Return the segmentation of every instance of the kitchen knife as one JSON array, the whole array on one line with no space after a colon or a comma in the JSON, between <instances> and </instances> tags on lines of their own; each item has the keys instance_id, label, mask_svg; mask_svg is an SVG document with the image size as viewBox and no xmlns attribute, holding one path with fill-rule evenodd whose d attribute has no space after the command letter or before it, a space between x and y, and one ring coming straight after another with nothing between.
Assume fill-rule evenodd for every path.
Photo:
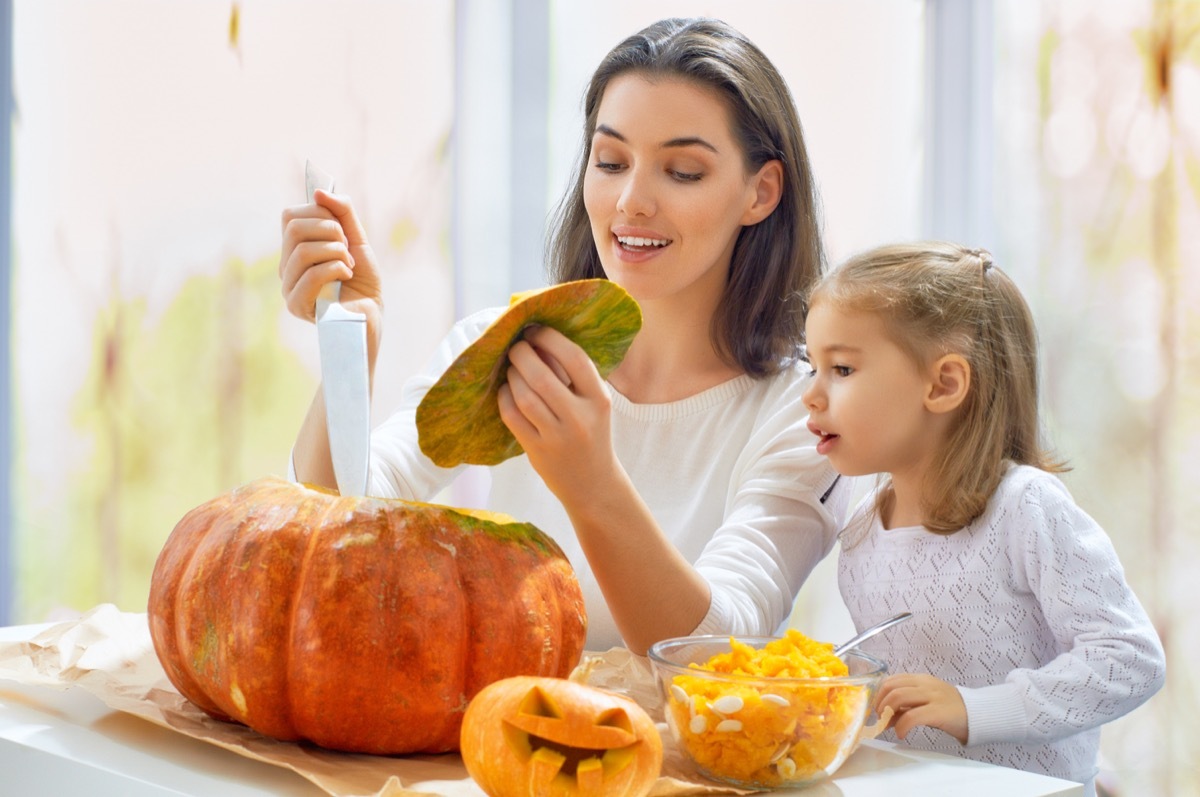
<instances>
[{"instance_id":1,"label":"kitchen knife","mask_svg":"<svg viewBox=\"0 0 1200 797\"><path fill-rule=\"evenodd\" d=\"M320 354L322 386L331 456L338 489L342 495L363 496L366 492L369 457L370 417L365 315L345 310L339 302L341 281L333 281L323 287L316 301L316 322ZM310 162L306 162L305 175L307 198L311 204L315 188L333 191L333 179Z\"/></svg>"}]
</instances>

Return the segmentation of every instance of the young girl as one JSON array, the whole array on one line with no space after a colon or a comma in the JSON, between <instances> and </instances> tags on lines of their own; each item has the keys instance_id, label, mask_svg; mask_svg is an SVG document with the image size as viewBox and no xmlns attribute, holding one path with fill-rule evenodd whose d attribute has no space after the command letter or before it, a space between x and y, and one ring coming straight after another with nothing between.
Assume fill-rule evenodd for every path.
<instances>
[{"instance_id":1,"label":"young girl","mask_svg":"<svg viewBox=\"0 0 1200 797\"><path fill-rule=\"evenodd\" d=\"M531 330L511 350L507 386L500 391L500 414L527 454L493 468L489 508L533 523L555 537L576 568L589 614L588 648L603 649L623 642L638 653L663 637L692 633L770 634L789 616L795 594L815 564L832 548L848 496L805 426L801 393L808 369L798 359L802 295L824 267L814 188L795 106L784 81L763 53L731 27L713 20L664 20L623 41L604 58L586 90L584 140L575 178L561 206L549 248L553 281L601 277L620 283L642 306L643 326L620 366L604 381L582 349L551 328ZM342 279L342 302L368 317L369 364L373 370L380 337L381 280L365 233L348 198L319 191L314 204L285 210L280 272L289 311L309 320L321 285ZM420 399L445 369L502 311L500 307L465 318L451 331L426 372L409 381L400 410L372 433L370 494L428 500L457 474L434 466L419 450L414 415ZM319 390L293 449L294 473L302 481L334 486L323 405Z\"/></svg>"},{"instance_id":2,"label":"young girl","mask_svg":"<svg viewBox=\"0 0 1200 797\"><path fill-rule=\"evenodd\" d=\"M863 649L887 661L892 674L881 687L876 710L893 709L895 735L914 746L1084 782L1092 794L1101 725L1131 711L1155 693L1164 682L1165 658L1156 632L1126 581L1113 546L1101 528L1079 508L1054 473L1064 469L1039 443L1037 359L1034 323L1021 293L985 252L946 243L886 246L853 258L814 287L806 324L807 353L816 378L804 393L818 447L843 475L887 474L853 514L841 537L839 588L858 629L906 609L914 618L863 644Z\"/></svg>"}]
</instances>

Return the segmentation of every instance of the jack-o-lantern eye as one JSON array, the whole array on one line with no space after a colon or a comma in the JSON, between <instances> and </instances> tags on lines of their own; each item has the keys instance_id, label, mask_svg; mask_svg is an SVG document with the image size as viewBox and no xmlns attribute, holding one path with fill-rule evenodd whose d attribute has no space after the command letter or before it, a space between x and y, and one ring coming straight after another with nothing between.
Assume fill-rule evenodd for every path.
<instances>
[{"instance_id":1,"label":"jack-o-lantern eye","mask_svg":"<svg viewBox=\"0 0 1200 797\"><path fill-rule=\"evenodd\" d=\"M544 783L561 776L577 779L582 793L591 791L584 784L613 777L632 762L638 739L629 716L620 708L612 708L591 716L575 707L566 711L541 689L531 688L513 717L505 719L503 724L506 741L520 760L530 762L531 780Z\"/></svg>"}]
</instances>

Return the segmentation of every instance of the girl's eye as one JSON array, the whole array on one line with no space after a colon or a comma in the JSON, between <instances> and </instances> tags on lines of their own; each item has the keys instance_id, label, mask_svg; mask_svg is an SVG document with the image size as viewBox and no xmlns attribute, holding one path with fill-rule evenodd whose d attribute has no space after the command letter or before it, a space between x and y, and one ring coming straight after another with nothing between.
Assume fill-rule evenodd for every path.
<instances>
[{"instance_id":1,"label":"girl's eye","mask_svg":"<svg viewBox=\"0 0 1200 797\"><path fill-rule=\"evenodd\" d=\"M609 172L616 172L623 168L622 164L597 160L594 165L598 170Z\"/></svg>"},{"instance_id":2,"label":"girl's eye","mask_svg":"<svg viewBox=\"0 0 1200 797\"><path fill-rule=\"evenodd\" d=\"M840 376L843 377L847 377L854 371L850 366L840 365L832 366L832 370Z\"/></svg>"},{"instance_id":3,"label":"girl's eye","mask_svg":"<svg viewBox=\"0 0 1200 797\"><path fill-rule=\"evenodd\" d=\"M682 182L698 182L702 177L702 173L696 172L686 172L672 169L667 172L674 178Z\"/></svg>"}]
</instances>

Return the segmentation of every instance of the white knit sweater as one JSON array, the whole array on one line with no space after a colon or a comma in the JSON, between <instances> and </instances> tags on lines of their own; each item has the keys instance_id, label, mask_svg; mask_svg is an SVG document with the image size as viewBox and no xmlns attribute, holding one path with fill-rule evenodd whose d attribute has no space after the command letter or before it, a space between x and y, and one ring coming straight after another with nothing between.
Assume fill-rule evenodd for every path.
<instances>
[{"instance_id":1,"label":"white knit sweater","mask_svg":"<svg viewBox=\"0 0 1200 797\"><path fill-rule=\"evenodd\" d=\"M939 536L920 527L884 530L873 510L874 494L865 497L842 534L839 562L839 588L857 628L862 629L906 609L915 617L863 644L862 649L887 661L890 673L930 673L958 687L968 711L969 736L966 748L941 731L923 727L910 732L905 742L913 746L1081 782L1093 793L1101 725L1133 710L1163 686L1166 660L1158 635L1124 577L1122 566L1107 535L1073 500L1059 478L1030 466L1010 467L981 517L956 533Z\"/></svg>"},{"instance_id":2,"label":"white knit sweater","mask_svg":"<svg viewBox=\"0 0 1200 797\"><path fill-rule=\"evenodd\" d=\"M810 371L801 365L760 381L744 375L677 402L651 405L635 404L609 387L612 400L611 430L616 455L664 533L706 580L713 594L708 613L695 633L770 634L788 619L796 594L814 566L831 551L848 506L850 490L843 478L823 505L820 500L838 477L826 459L815 452L816 438L807 430L802 394ZM419 451L414 413L422 397L456 356L499 315L503 307L478 312L455 325L425 371L407 382L400 408L372 434L369 492L373 495L429 500L462 469L439 469ZM588 649L601 650L622 644L618 630L563 507L523 455L492 467L488 508L534 524L555 538L574 566L583 591L589 620Z\"/></svg>"}]
</instances>

